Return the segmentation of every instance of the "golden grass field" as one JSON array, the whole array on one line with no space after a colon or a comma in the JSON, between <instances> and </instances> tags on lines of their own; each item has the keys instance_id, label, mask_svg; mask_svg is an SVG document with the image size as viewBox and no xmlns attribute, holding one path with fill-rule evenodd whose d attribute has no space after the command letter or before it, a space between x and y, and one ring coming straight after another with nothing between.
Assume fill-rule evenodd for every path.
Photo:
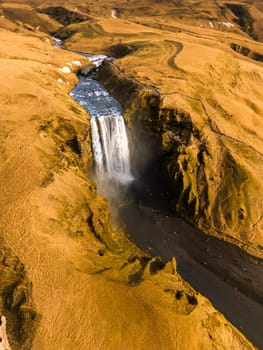
<instances>
[{"instance_id":1,"label":"golden grass field","mask_svg":"<svg viewBox=\"0 0 263 350\"><path fill-rule=\"evenodd\" d=\"M0 150L1 257L0 276L0 314L7 314L7 329L11 349L57 350L120 349L194 349L254 349L253 345L218 312L207 299L194 291L178 274L174 260L160 270L157 260L142 252L127 239L122 228L112 222L105 197L97 195L95 183L86 176L92 161L88 114L67 95L77 82L75 72L79 68L76 63L69 75L58 70L75 61L85 62L83 58L72 52L54 48L51 37L45 33L63 28L60 23L30 7L54 5L53 1L17 1L0 4ZM173 2L167 7L165 2L125 2L116 20L111 17L111 8L120 7L116 1L89 2L89 21L70 25L67 29L77 31L64 42L68 49L104 53L114 44L125 43L137 47L136 52L115 62L128 76L144 84L156 86L162 98L162 108L179 108L189 112L194 123L208 139L207 145L213 154L211 166L207 171L215 184L209 195L212 205L207 208L213 233L216 191L222 185L217 176L220 165L222 150L227 149L247 177L239 192L238 205L243 205L246 213L245 223L241 225L234 217L229 227L223 213L236 199L228 201L224 188L217 214L228 240L235 239L238 245L247 244L254 254L260 256L263 238L262 227L262 158L263 64L232 51L229 46L232 42L248 47L253 51L263 54L262 44L253 40L238 29L233 30L221 24L217 5L212 5L208 9L215 18L213 29L208 20L190 15L206 9L206 3L185 2L183 7L190 10L179 18L171 9L175 6ZM55 3L87 15L87 4L81 1L56 1ZM261 33L261 2L255 2L252 9L255 13L258 33ZM76 138L81 146L81 156L75 153L68 141ZM184 156L191 161L196 145L194 139L192 145L188 145ZM212 118L217 133L212 130L202 106ZM24 265L25 275L17 268L18 260ZM5 301L7 290L12 303ZM179 42L183 49L178 52Z\"/></svg>"}]
</instances>

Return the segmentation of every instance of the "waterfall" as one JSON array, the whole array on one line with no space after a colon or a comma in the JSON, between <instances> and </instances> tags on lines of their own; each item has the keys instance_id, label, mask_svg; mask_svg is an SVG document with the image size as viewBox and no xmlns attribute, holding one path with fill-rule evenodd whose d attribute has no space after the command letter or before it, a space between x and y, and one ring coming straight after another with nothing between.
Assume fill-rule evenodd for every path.
<instances>
[{"instance_id":1,"label":"waterfall","mask_svg":"<svg viewBox=\"0 0 263 350\"><path fill-rule=\"evenodd\" d=\"M118 101L113 98L100 83L90 77L80 77L80 83L71 91L70 95L90 113L91 117L91 132L95 171L98 181L104 181L108 179L112 182L119 184L127 184L133 180L130 168L130 158L128 140L124 119L122 115L122 108ZM86 54L86 56L98 67L106 57L102 55L94 55Z\"/></svg>"},{"instance_id":2,"label":"waterfall","mask_svg":"<svg viewBox=\"0 0 263 350\"><path fill-rule=\"evenodd\" d=\"M63 41L60 39L53 36L54 37L52 37L55 42L54 45L54 47L61 49L63 44Z\"/></svg>"},{"instance_id":3,"label":"waterfall","mask_svg":"<svg viewBox=\"0 0 263 350\"><path fill-rule=\"evenodd\" d=\"M100 138L100 135L96 118L91 118L91 126L92 144L93 154L95 162L95 169L97 174L103 174L104 170L103 159L103 153L102 146Z\"/></svg>"},{"instance_id":4,"label":"waterfall","mask_svg":"<svg viewBox=\"0 0 263 350\"><path fill-rule=\"evenodd\" d=\"M133 180L130 169L130 160L128 142L128 140L124 120L121 114L112 115L93 117L91 121L92 135L92 144L95 163L96 174L101 178L107 175L110 180L124 184Z\"/></svg>"}]
</instances>

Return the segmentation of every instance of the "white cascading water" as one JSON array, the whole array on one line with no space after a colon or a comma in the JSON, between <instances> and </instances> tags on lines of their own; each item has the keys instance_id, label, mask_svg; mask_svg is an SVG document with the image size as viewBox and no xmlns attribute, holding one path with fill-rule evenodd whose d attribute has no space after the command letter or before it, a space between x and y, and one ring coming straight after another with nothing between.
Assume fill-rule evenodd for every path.
<instances>
[{"instance_id":1,"label":"white cascading water","mask_svg":"<svg viewBox=\"0 0 263 350\"><path fill-rule=\"evenodd\" d=\"M91 122L92 145L94 159L95 161L95 169L97 174L101 174L104 172L104 168L103 153L99 130L96 118L91 118L90 122Z\"/></svg>"},{"instance_id":2,"label":"white cascading water","mask_svg":"<svg viewBox=\"0 0 263 350\"><path fill-rule=\"evenodd\" d=\"M128 140L125 124L122 114L122 110L120 105L105 89L100 83L90 77L80 77L80 82L72 91L70 95L88 111L91 116L91 122L92 144L96 174L99 181L104 181L108 179L113 182L118 184L127 184L133 180L130 167L130 158ZM102 55L85 55L98 67L106 57Z\"/></svg>"},{"instance_id":3,"label":"white cascading water","mask_svg":"<svg viewBox=\"0 0 263 350\"><path fill-rule=\"evenodd\" d=\"M110 180L116 181L124 184L131 181L132 177L130 169L130 159L127 135L124 120L122 115L110 115L108 116L101 116L93 118L91 122L92 132L92 142L95 161L96 172L99 177L104 177L106 173Z\"/></svg>"}]
</instances>

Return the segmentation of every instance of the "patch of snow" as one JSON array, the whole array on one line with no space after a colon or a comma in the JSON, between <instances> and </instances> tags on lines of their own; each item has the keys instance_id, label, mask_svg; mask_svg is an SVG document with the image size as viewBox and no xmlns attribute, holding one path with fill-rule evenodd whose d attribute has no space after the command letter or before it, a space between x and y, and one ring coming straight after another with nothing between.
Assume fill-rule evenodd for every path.
<instances>
[{"instance_id":1,"label":"patch of snow","mask_svg":"<svg viewBox=\"0 0 263 350\"><path fill-rule=\"evenodd\" d=\"M86 56L89 60L91 62L97 66L95 67L99 67L102 63L107 57L108 56L102 55L86 54L85 53L85 58Z\"/></svg>"},{"instance_id":2,"label":"patch of snow","mask_svg":"<svg viewBox=\"0 0 263 350\"><path fill-rule=\"evenodd\" d=\"M6 317L4 316L0 316L0 337L1 341L0 342L0 350L11 350L7 337L6 330Z\"/></svg>"},{"instance_id":3,"label":"patch of snow","mask_svg":"<svg viewBox=\"0 0 263 350\"><path fill-rule=\"evenodd\" d=\"M218 23L223 25L229 28L233 28L234 26L234 24L230 22L218 22Z\"/></svg>"},{"instance_id":4,"label":"patch of snow","mask_svg":"<svg viewBox=\"0 0 263 350\"><path fill-rule=\"evenodd\" d=\"M63 68L59 68L59 71L63 73L67 73L65 74L71 73L71 71L69 67L65 66Z\"/></svg>"},{"instance_id":5,"label":"patch of snow","mask_svg":"<svg viewBox=\"0 0 263 350\"><path fill-rule=\"evenodd\" d=\"M211 28L214 28L214 26L212 22L210 21L209 20L209 24Z\"/></svg>"},{"instance_id":6,"label":"patch of snow","mask_svg":"<svg viewBox=\"0 0 263 350\"><path fill-rule=\"evenodd\" d=\"M66 80L65 82L64 80L60 78L56 80L58 81L57 82L60 84L64 84L69 85L70 83L70 82Z\"/></svg>"},{"instance_id":7,"label":"patch of snow","mask_svg":"<svg viewBox=\"0 0 263 350\"><path fill-rule=\"evenodd\" d=\"M79 60L75 60L71 62L73 63L72 64L74 65L81 66L81 62Z\"/></svg>"},{"instance_id":8,"label":"patch of snow","mask_svg":"<svg viewBox=\"0 0 263 350\"><path fill-rule=\"evenodd\" d=\"M72 66L72 63L71 62L67 62L66 65L71 66Z\"/></svg>"},{"instance_id":9,"label":"patch of snow","mask_svg":"<svg viewBox=\"0 0 263 350\"><path fill-rule=\"evenodd\" d=\"M111 16L113 19L117 19L117 11L114 9L112 9L111 12Z\"/></svg>"}]
</instances>

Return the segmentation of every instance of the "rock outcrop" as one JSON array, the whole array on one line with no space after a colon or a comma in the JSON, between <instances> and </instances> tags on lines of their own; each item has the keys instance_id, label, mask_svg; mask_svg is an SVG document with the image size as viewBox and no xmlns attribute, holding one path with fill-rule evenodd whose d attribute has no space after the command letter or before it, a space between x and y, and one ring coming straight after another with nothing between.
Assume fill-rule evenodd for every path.
<instances>
[{"instance_id":1,"label":"rock outcrop","mask_svg":"<svg viewBox=\"0 0 263 350\"><path fill-rule=\"evenodd\" d=\"M120 58L126 56L126 55L134 53L136 50L136 48L132 46L125 44L120 43L109 47L107 50L107 55L117 58Z\"/></svg>"},{"instance_id":2,"label":"rock outcrop","mask_svg":"<svg viewBox=\"0 0 263 350\"><path fill-rule=\"evenodd\" d=\"M239 45L234 43L231 43L230 47L235 51L245 56L247 56L254 60L261 62L263 62L263 55L257 52L255 52L248 48L244 46Z\"/></svg>"},{"instance_id":3,"label":"rock outcrop","mask_svg":"<svg viewBox=\"0 0 263 350\"><path fill-rule=\"evenodd\" d=\"M96 65L91 63L84 65L81 67L80 68L78 72L78 74L85 76L87 76L93 71L96 69Z\"/></svg>"},{"instance_id":4,"label":"rock outcrop","mask_svg":"<svg viewBox=\"0 0 263 350\"><path fill-rule=\"evenodd\" d=\"M8 342L12 350L21 349L27 349L31 348L36 326L38 322L38 316L35 310L32 299L32 286L30 282L27 278L25 269L23 265L16 256L12 253L10 249L4 248L2 243L1 245L0 258L0 315L6 315L2 320L1 316L0 324L2 327L2 322L4 327L2 330L4 332L0 338L1 339L0 346L6 344L5 349L8 349ZM6 329L6 317L8 320L8 326Z\"/></svg>"},{"instance_id":5,"label":"rock outcrop","mask_svg":"<svg viewBox=\"0 0 263 350\"><path fill-rule=\"evenodd\" d=\"M71 11L61 6L56 6L52 7L46 7L39 11L48 15L55 20L65 26L74 23L79 23L87 20L89 18L86 16L84 16L80 14L76 11Z\"/></svg>"}]
</instances>

